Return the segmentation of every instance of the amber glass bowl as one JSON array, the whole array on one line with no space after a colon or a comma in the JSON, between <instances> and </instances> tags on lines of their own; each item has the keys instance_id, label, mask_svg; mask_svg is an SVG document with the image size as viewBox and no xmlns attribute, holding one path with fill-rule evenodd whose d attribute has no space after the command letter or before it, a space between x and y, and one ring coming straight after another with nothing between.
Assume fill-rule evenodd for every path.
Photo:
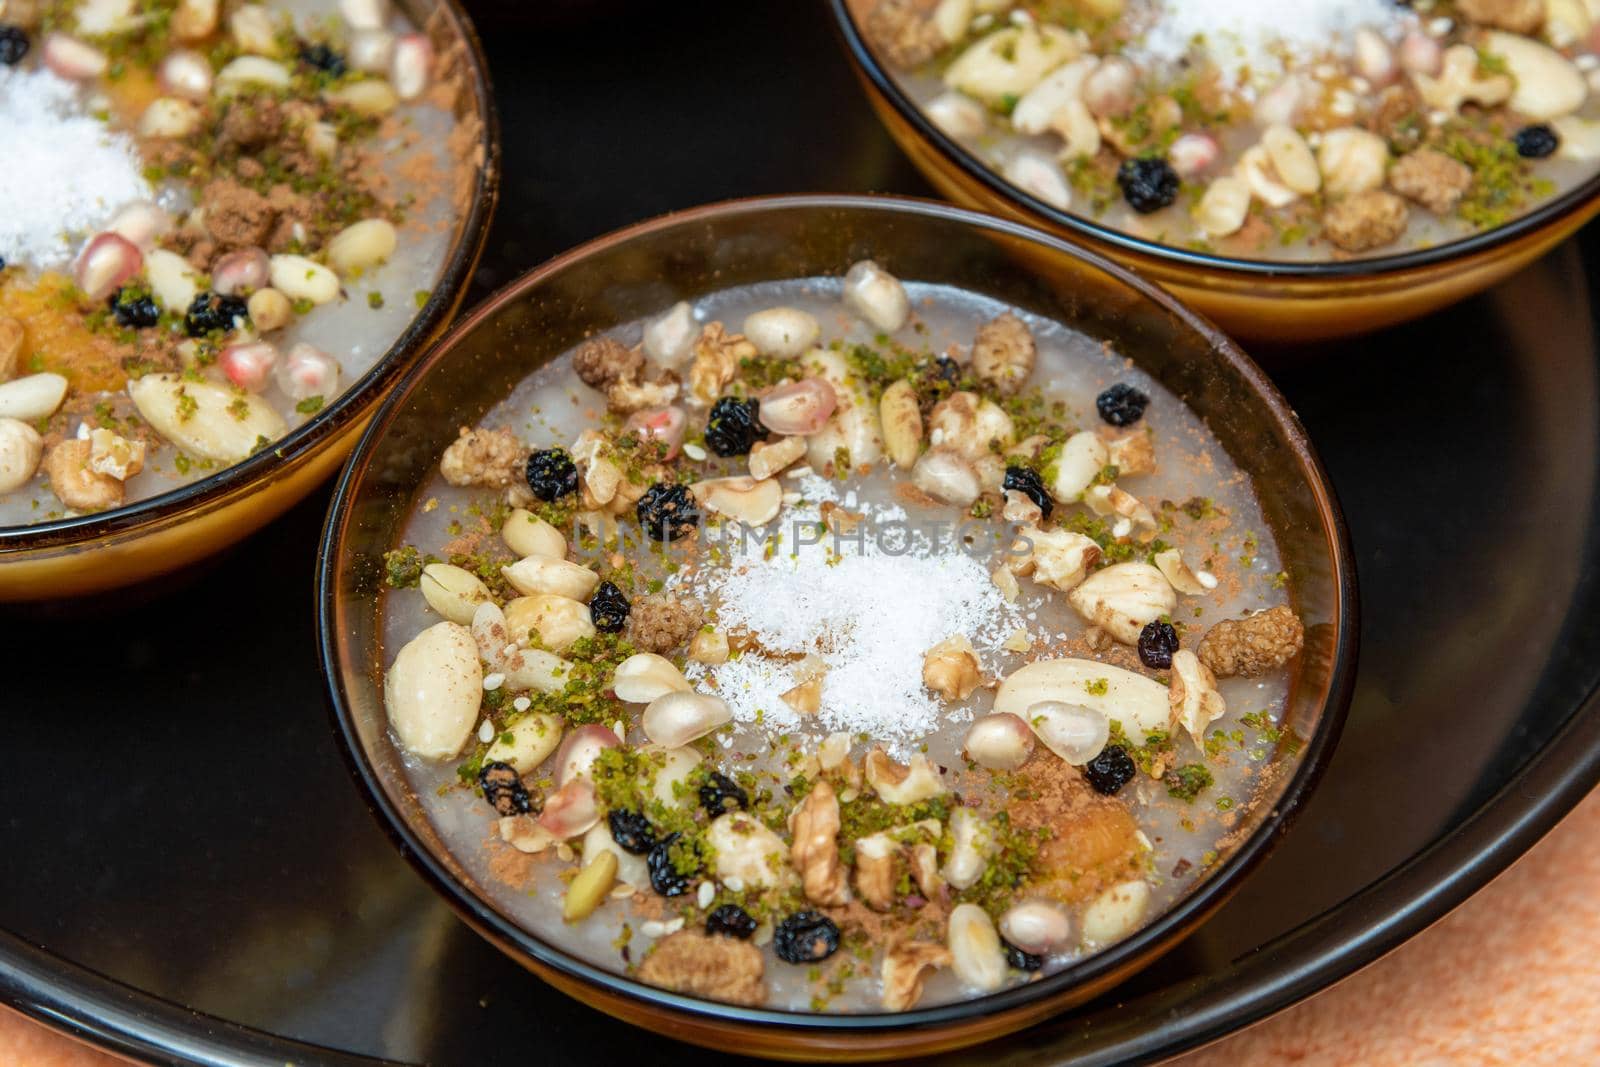
<instances>
[{"instance_id":1,"label":"amber glass bowl","mask_svg":"<svg viewBox=\"0 0 1600 1067\"><path fill-rule=\"evenodd\" d=\"M398 0L399 8L434 40L438 76L456 85L456 118L472 135L462 210L437 281L410 324L373 366L321 412L254 456L195 482L106 512L21 526L0 526L0 601L37 601L97 593L170 573L241 540L288 509L331 475L353 446L379 401L452 319L463 298L485 240L496 201L499 172L499 132L487 70L477 34L456 0Z\"/></svg>"},{"instance_id":2,"label":"amber glass bowl","mask_svg":"<svg viewBox=\"0 0 1600 1067\"><path fill-rule=\"evenodd\" d=\"M855 0L828 0L847 52L878 115L890 133L929 181L952 201L1034 225L1087 246L1157 282L1237 336L1278 343L1319 340L1362 333L1414 319L1482 291L1549 251L1600 211L1600 174L1505 225L1461 240L1409 252L1349 260L1297 263L1220 256L1148 241L1045 203L1006 180L997 169L934 125L901 86L854 19Z\"/></svg>"},{"instance_id":3,"label":"amber glass bowl","mask_svg":"<svg viewBox=\"0 0 1600 1067\"><path fill-rule=\"evenodd\" d=\"M374 418L340 481L325 529L318 573L321 650L338 726L356 778L403 852L473 928L548 982L617 1017L690 1042L777 1058L871 1059L927 1053L974 1043L1026 1026L1105 990L1156 958L1212 913L1277 840L1301 806L1330 754L1348 702L1356 639L1353 565L1336 501L1300 424L1262 372L1229 340L1163 292L1092 254L1020 225L938 204L891 198L816 196L743 200L682 212L606 236L549 262L503 290L455 326L404 380ZM902 278L958 286L1064 322L1112 344L1193 406L1254 481L1289 574L1295 607L1310 624L1307 650L1292 684L1285 720L1301 743L1280 746L1277 790L1242 813L1236 845L1192 892L1134 936L1041 981L969 1001L893 1014L831 1015L739 1008L667 992L582 961L516 924L451 854L411 789L386 725L381 677L391 651L382 646L383 552L399 545L423 484L459 427L475 423L527 375L587 335L726 287L838 273L868 255Z\"/></svg>"}]
</instances>

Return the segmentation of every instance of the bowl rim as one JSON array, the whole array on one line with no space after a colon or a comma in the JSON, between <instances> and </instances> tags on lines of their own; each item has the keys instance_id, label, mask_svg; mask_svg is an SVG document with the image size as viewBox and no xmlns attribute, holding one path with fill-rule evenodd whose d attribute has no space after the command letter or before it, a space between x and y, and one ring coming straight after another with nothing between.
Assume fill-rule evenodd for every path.
<instances>
[{"instance_id":1,"label":"bowl rim","mask_svg":"<svg viewBox=\"0 0 1600 1067\"><path fill-rule=\"evenodd\" d=\"M827 0L834 22L859 73L924 140L967 175L1003 199L1018 204L1034 216L1073 233L1111 245L1116 251L1135 253L1187 267L1250 276L1267 276L1288 282L1346 281L1395 275L1466 258L1518 240L1578 210L1600 194L1600 170L1571 189L1506 224L1440 244L1404 252L1344 260L1298 262L1247 258L1202 252L1144 239L1045 203L1009 181L996 170L932 123L884 66L858 26L846 0Z\"/></svg>"},{"instance_id":2,"label":"bowl rim","mask_svg":"<svg viewBox=\"0 0 1600 1067\"><path fill-rule=\"evenodd\" d=\"M1217 908L1280 839L1311 794L1335 748L1353 692L1359 625L1354 559L1347 527L1327 475L1293 409L1257 365L1226 335L1164 291L1097 253L1022 224L931 200L885 195L802 194L738 198L673 212L615 230L558 255L502 287L452 326L393 390L368 425L339 478L323 528L315 579L318 656L326 680L333 726L348 767L376 818L425 880L474 929L504 951L587 985L710 1022L784 1029L797 1033L869 1036L948 1026L978 1016L1015 1011L1116 974L1123 967L1173 944ZM585 961L528 931L452 875L391 800L361 739L345 688L339 647L340 577L350 562L341 549L354 511L350 506L376 447L403 406L464 337L548 277L601 251L662 230L777 209L861 209L954 222L1044 247L1104 271L1197 331L1263 401L1291 444L1315 500L1331 556L1336 642L1323 716L1277 802L1254 831L1207 880L1135 934L1044 979L970 999L906 1011L839 1014L742 1007L667 991Z\"/></svg>"},{"instance_id":3,"label":"bowl rim","mask_svg":"<svg viewBox=\"0 0 1600 1067\"><path fill-rule=\"evenodd\" d=\"M159 529L190 516L195 507L220 502L304 458L357 422L400 376L405 367L444 326L463 295L486 242L498 194L501 153L501 130L486 58L480 39L460 0L437 0L435 11L443 14L464 48L464 69L477 99L476 117L483 131L476 145L482 151L469 207L427 301L372 366L320 412L267 447L206 477L107 511L20 525L0 525L0 566L8 556L94 543Z\"/></svg>"}]
</instances>

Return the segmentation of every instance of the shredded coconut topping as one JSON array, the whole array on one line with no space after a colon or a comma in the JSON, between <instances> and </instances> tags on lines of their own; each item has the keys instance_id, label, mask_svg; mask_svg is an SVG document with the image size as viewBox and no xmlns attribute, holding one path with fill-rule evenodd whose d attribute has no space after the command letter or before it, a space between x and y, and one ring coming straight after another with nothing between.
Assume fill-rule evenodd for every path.
<instances>
[{"instance_id":1,"label":"shredded coconut topping","mask_svg":"<svg viewBox=\"0 0 1600 1067\"><path fill-rule=\"evenodd\" d=\"M766 559L758 550L701 569L689 584L715 610L718 629L748 632L770 656L753 650L717 667L690 664L690 679L709 683L731 706L737 723L758 724L770 734L793 732L812 722L818 735L837 731L866 734L902 755L944 723L968 718L968 708L946 706L923 686L921 675L925 651L943 639L962 633L972 641L984 667L992 670L1004 639L1023 622L989 577L994 562L956 550L948 533L938 547L929 531L914 531L904 540L906 513L899 506L866 506L820 477L808 476L797 485L805 500L784 512L782 545ZM862 527L886 531L881 544L874 532L855 540L828 534L817 544L793 545L795 527L820 522L820 504L832 501L866 517ZM794 656L810 653L819 656L827 666L818 713L801 715L780 698L796 684Z\"/></svg>"},{"instance_id":2,"label":"shredded coconut topping","mask_svg":"<svg viewBox=\"0 0 1600 1067\"><path fill-rule=\"evenodd\" d=\"M1390 38L1397 38L1416 21L1411 13L1391 0L1156 0L1150 6L1148 32L1127 51L1131 59L1169 66L1195 50L1206 54L1231 84L1262 83L1285 72L1285 60L1302 61L1333 53L1348 53L1352 34L1367 26Z\"/></svg>"},{"instance_id":3,"label":"shredded coconut topping","mask_svg":"<svg viewBox=\"0 0 1600 1067\"><path fill-rule=\"evenodd\" d=\"M73 256L75 240L103 225L120 206L152 196L133 143L126 135L109 131L103 122L87 114L75 85L44 69L25 70L0 67L0 127L7 135L6 156L0 174L0 258L41 268L63 265Z\"/></svg>"}]
</instances>

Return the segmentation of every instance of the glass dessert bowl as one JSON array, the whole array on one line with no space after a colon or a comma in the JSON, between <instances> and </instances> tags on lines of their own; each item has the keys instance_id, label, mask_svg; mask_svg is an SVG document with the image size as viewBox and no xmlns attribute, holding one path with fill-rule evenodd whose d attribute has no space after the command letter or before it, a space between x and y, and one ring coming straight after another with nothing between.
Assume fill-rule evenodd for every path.
<instances>
[{"instance_id":1,"label":"glass dessert bowl","mask_svg":"<svg viewBox=\"0 0 1600 1067\"><path fill-rule=\"evenodd\" d=\"M1353 651L1353 589L1338 513L1293 416L1232 344L1154 289L1053 239L983 216L900 199L810 197L744 201L686 212L605 237L531 273L463 322L398 389L362 443L331 511L321 567L322 636L336 713L359 777L406 851L468 921L540 975L600 1008L687 1039L780 1057L909 1055L983 1040L1082 1001L1152 959L1211 911L1283 828L1338 732Z\"/></svg>"},{"instance_id":2,"label":"glass dessert bowl","mask_svg":"<svg viewBox=\"0 0 1600 1067\"><path fill-rule=\"evenodd\" d=\"M495 121L480 54L465 15L449 3L220 5L183 1L140 6L111 2L11 4L1 18L0 107L28 144L0 183L20 205L0 231L0 537L0 599L33 599L93 592L173 570L242 537L288 507L334 468L380 395L458 305L492 214L497 164Z\"/></svg>"},{"instance_id":3,"label":"glass dessert bowl","mask_svg":"<svg viewBox=\"0 0 1600 1067\"><path fill-rule=\"evenodd\" d=\"M929 178L951 198L1068 234L1158 280L1235 333L1278 341L1350 334L1413 318L1480 290L1551 248L1593 215L1600 186L1591 20L1583 6L1462 4L1447 17L1382 0L1329 4L1248 2L1217 9L1197 0L1133 0L1072 4L833 0L835 17L870 97L892 134Z\"/></svg>"}]
</instances>

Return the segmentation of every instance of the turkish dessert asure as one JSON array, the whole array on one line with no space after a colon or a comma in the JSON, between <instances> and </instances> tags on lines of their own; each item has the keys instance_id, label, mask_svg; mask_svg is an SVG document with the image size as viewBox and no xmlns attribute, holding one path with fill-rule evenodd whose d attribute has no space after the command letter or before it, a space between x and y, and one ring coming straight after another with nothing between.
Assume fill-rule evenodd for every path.
<instances>
[{"instance_id":1,"label":"turkish dessert asure","mask_svg":"<svg viewBox=\"0 0 1600 1067\"><path fill-rule=\"evenodd\" d=\"M1279 773L1300 742L1280 724L1304 629L1249 480L1189 409L1108 346L1065 325L965 290L900 280L869 260L843 274L730 288L597 335L549 361L445 449L387 560L381 624L387 718L416 798L472 881L528 930L579 957L661 987L734 1003L805 1011L894 1012L1026 984L1129 936L1199 884L1241 838L1240 814L1275 797Z\"/></svg>"},{"instance_id":2,"label":"turkish dessert asure","mask_svg":"<svg viewBox=\"0 0 1600 1067\"><path fill-rule=\"evenodd\" d=\"M477 131L454 117L455 79L440 75L431 37L377 0L267 4L190 0L0 0L0 122L10 145L0 180L0 477L0 527L116 508L219 471L266 448L331 403L382 356L410 322L438 276L471 185L464 177Z\"/></svg>"},{"instance_id":3,"label":"turkish dessert asure","mask_svg":"<svg viewBox=\"0 0 1600 1067\"><path fill-rule=\"evenodd\" d=\"M1600 6L1585 0L1131 0L851 0L866 37L928 119L1019 188L1046 204L1161 244L1242 258L1301 261L1387 254L1428 247L1499 227L1594 176L1600 156L1600 109L1591 96L1600 79Z\"/></svg>"}]
</instances>

